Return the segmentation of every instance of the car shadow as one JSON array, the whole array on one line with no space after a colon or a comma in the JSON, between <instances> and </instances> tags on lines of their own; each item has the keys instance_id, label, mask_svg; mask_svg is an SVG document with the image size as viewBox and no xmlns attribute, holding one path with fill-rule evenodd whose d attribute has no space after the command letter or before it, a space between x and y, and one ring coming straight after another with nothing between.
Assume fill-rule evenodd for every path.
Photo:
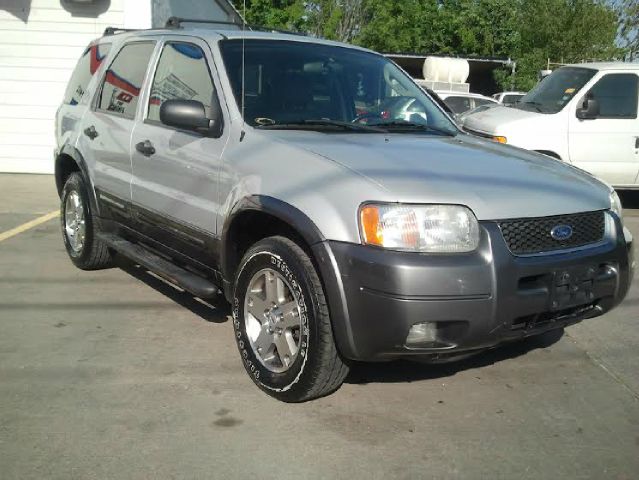
<instances>
[{"instance_id":1,"label":"car shadow","mask_svg":"<svg viewBox=\"0 0 639 480\"><path fill-rule=\"evenodd\" d=\"M533 350L550 347L561 339L564 332L560 329L520 341L513 342L500 347L482 352L460 360L443 363L426 363L413 360L400 360L389 362L354 362L344 383L360 385L372 383L405 383L449 377L459 372L480 368L524 355ZM205 301L194 296L165 281L141 266L120 255L115 256L115 266L208 322L220 324L227 322L231 313L230 305L221 297L216 301Z\"/></svg>"},{"instance_id":2,"label":"car shadow","mask_svg":"<svg viewBox=\"0 0 639 480\"><path fill-rule=\"evenodd\" d=\"M227 322L231 311L230 306L221 295L217 301L213 300L202 300L160 278L143 267L135 263L120 255L116 255L115 259L115 266L163 295L208 322L220 324Z\"/></svg>"},{"instance_id":3,"label":"car shadow","mask_svg":"<svg viewBox=\"0 0 639 480\"><path fill-rule=\"evenodd\" d=\"M534 350L546 348L556 343L562 338L564 333L562 329L547 332L538 336L510 343L460 360L447 363L426 363L408 360L400 360L383 363L369 363L357 362L353 364L345 382L349 384L363 385L371 383L402 383L438 379L453 376L459 372L481 368L503 361L517 358Z\"/></svg>"}]
</instances>

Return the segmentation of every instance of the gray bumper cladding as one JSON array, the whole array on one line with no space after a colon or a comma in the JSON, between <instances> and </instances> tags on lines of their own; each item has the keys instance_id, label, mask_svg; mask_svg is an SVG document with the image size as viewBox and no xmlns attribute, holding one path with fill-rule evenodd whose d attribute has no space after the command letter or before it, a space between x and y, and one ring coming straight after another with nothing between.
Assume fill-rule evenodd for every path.
<instances>
[{"instance_id":1,"label":"gray bumper cladding","mask_svg":"<svg viewBox=\"0 0 639 480\"><path fill-rule=\"evenodd\" d=\"M330 302L335 334L343 355L356 360L372 360L417 355L446 355L492 347L502 342L561 327L603 314L621 302L628 291L631 277L632 246L625 242L620 223L610 217L610 225L604 241L590 248L535 256L515 256L510 252L496 223L481 222L482 236L480 246L474 253L454 255L428 255L393 251L339 242L327 242L315 246ZM423 331L436 331L436 340L406 344L412 326L423 322L436 323Z\"/></svg>"}]
</instances>

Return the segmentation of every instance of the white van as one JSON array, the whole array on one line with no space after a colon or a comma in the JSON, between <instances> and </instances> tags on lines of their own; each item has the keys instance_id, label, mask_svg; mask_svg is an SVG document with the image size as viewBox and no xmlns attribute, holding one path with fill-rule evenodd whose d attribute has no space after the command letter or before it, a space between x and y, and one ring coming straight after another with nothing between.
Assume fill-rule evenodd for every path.
<instances>
[{"instance_id":1,"label":"white van","mask_svg":"<svg viewBox=\"0 0 639 480\"><path fill-rule=\"evenodd\" d=\"M639 63L590 63L566 66L555 71L512 107L497 107L470 114L464 118L464 128L469 132L504 143L546 154L570 163L590 172L618 188L639 188L639 121L638 114L639 92Z\"/></svg>"}]
</instances>

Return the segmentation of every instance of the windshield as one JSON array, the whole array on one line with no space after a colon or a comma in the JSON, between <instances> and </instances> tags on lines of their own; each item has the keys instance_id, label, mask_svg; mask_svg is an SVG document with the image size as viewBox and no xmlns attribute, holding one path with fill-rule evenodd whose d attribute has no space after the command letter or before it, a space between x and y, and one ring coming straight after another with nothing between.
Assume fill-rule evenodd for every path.
<instances>
[{"instance_id":1,"label":"windshield","mask_svg":"<svg viewBox=\"0 0 639 480\"><path fill-rule=\"evenodd\" d=\"M405 73L383 56L348 48L302 42L246 39L221 41L221 51L238 107L242 108L242 86L244 81L244 118L247 123L258 128L309 129L329 130L339 128L357 132L418 131L455 135L459 131L434 102ZM245 75L242 79L242 45L246 47L244 53Z\"/></svg>"},{"instance_id":2,"label":"windshield","mask_svg":"<svg viewBox=\"0 0 639 480\"><path fill-rule=\"evenodd\" d=\"M596 71L591 69L571 67L562 67L554 72L543 80L532 90L513 106L520 109L536 111L540 113L549 114L557 113L562 110L567 103L576 95L591 78L595 75Z\"/></svg>"}]
</instances>

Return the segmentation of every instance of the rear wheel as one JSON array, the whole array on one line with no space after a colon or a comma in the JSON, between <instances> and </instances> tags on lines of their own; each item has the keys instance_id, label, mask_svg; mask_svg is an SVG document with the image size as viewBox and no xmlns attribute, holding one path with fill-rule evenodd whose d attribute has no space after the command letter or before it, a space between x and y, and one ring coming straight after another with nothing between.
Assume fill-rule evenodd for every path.
<instances>
[{"instance_id":1,"label":"rear wheel","mask_svg":"<svg viewBox=\"0 0 639 480\"><path fill-rule=\"evenodd\" d=\"M308 255L295 243L285 237L270 237L255 244L242 259L236 278L233 311L235 334L239 350L245 367L251 378L262 390L280 400L288 402L300 402L330 394L341 385L348 372L348 367L339 355L334 339L327 305L320 279Z\"/></svg>"},{"instance_id":2,"label":"rear wheel","mask_svg":"<svg viewBox=\"0 0 639 480\"><path fill-rule=\"evenodd\" d=\"M82 177L79 173L75 172L69 176L64 186L61 197L61 212L60 216L63 240L68 254L74 265L83 270L94 270L109 267L112 259L108 247L97 238L98 226L97 220L94 216L89 205L86 186Z\"/></svg>"}]
</instances>

